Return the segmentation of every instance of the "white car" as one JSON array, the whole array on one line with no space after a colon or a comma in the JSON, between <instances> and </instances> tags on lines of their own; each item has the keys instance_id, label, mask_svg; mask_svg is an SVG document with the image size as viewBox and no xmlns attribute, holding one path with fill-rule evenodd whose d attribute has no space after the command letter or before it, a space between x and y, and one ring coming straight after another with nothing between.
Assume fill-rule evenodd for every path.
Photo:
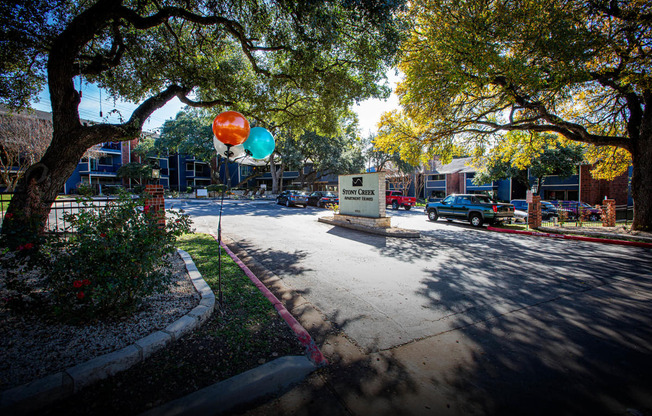
<instances>
[{"instance_id":1,"label":"white car","mask_svg":"<svg viewBox=\"0 0 652 416\"><path fill-rule=\"evenodd\" d=\"M526 211L520 210L516 210L515 208L514 213L514 221L517 222L527 222L528 214L528 212Z\"/></svg>"}]
</instances>

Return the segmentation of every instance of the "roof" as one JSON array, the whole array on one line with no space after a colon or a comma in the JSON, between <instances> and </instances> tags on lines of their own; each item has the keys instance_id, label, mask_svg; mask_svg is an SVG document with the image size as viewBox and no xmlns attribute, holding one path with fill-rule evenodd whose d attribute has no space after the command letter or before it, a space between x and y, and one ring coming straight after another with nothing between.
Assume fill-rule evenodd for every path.
<instances>
[{"instance_id":1,"label":"roof","mask_svg":"<svg viewBox=\"0 0 652 416\"><path fill-rule=\"evenodd\" d=\"M435 162L435 168L432 173L442 174L463 173L472 173L477 171L477 169L471 165L473 157L468 157L462 158L453 159L450 163L443 165L438 161Z\"/></svg>"},{"instance_id":2,"label":"roof","mask_svg":"<svg viewBox=\"0 0 652 416\"><path fill-rule=\"evenodd\" d=\"M30 117L44 120L51 121L52 117L51 113L38 110L28 109L19 110L13 109L3 105L0 105L0 114L4 114L16 116Z\"/></svg>"}]
</instances>

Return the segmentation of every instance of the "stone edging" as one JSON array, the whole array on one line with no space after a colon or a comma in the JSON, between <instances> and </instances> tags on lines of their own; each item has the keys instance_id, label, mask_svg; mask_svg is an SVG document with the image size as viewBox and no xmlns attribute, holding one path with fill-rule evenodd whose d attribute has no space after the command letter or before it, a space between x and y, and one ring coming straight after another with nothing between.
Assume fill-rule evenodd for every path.
<instances>
[{"instance_id":1,"label":"stone edging","mask_svg":"<svg viewBox=\"0 0 652 416\"><path fill-rule=\"evenodd\" d=\"M52 375L12 388L1 393L0 400L0 408L4 414L22 414L34 411L62 398L72 395L87 386L125 370L142 361L161 349L202 325L213 313L216 303L214 294L199 272L187 251L176 250L184 261L190 279L201 298L199 305L164 329L153 333L120 350L105 354Z\"/></svg>"}]
</instances>

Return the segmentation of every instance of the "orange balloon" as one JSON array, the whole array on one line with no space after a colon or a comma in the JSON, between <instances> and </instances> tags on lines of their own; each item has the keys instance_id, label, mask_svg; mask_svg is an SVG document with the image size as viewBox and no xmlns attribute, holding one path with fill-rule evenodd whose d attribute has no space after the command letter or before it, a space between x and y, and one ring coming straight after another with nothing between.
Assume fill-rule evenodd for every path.
<instances>
[{"instance_id":1,"label":"orange balloon","mask_svg":"<svg viewBox=\"0 0 652 416\"><path fill-rule=\"evenodd\" d=\"M250 130L250 125L246 118L241 114L235 111L227 111L217 115L213 122L212 128L215 136L219 141L227 145L237 146L245 142L249 136Z\"/></svg>"}]
</instances>

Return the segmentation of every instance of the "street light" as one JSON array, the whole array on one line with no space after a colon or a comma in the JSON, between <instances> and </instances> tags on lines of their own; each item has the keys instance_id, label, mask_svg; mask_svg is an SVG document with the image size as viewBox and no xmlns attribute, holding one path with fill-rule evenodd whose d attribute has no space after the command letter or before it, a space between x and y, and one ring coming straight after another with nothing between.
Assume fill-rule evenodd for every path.
<instances>
[{"instance_id":1,"label":"street light","mask_svg":"<svg viewBox=\"0 0 652 416\"><path fill-rule=\"evenodd\" d=\"M160 166L155 162L152 166L152 180L153 184L158 184L160 179Z\"/></svg>"}]
</instances>

